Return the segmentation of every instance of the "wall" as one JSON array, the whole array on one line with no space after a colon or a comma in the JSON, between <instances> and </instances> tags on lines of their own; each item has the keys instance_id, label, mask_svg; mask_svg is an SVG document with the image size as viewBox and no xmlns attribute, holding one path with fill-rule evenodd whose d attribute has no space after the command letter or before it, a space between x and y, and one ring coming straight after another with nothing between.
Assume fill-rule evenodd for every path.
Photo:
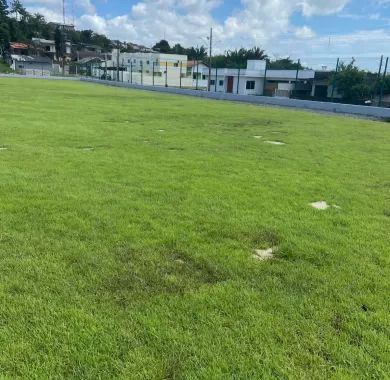
<instances>
[{"instance_id":1,"label":"wall","mask_svg":"<svg viewBox=\"0 0 390 380\"><path fill-rule=\"evenodd\" d=\"M240 95L262 95L263 93L263 88L264 80L263 78L255 77L240 77L239 80L238 87L238 91ZM248 90L246 89L246 85L247 81L255 81L255 86L254 90ZM237 94L237 87L238 77L235 77L234 80L233 94Z\"/></svg>"},{"instance_id":2,"label":"wall","mask_svg":"<svg viewBox=\"0 0 390 380\"><path fill-rule=\"evenodd\" d=\"M345 104L312 101L306 100L290 99L261 96L254 96L238 95L185 89L145 86L133 85L126 83L107 81L103 81L91 79L82 79L82 81L112 86L162 92L174 94L208 98L218 100L224 100L241 102L261 105L265 105L285 107L333 113L355 115L365 117L380 119L390 119L390 108L370 107Z\"/></svg>"}]
</instances>

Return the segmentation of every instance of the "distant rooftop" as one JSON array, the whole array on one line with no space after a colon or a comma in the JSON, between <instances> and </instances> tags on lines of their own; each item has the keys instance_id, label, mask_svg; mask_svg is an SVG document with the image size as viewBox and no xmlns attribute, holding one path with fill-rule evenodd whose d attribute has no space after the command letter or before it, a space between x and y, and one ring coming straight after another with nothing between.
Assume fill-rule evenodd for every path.
<instances>
[{"instance_id":1,"label":"distant rooftop","mask_svg":"<svg viewBox=\"0 0 390 380\"><path fill-rule=\"evenodd\" d=\"M11 42L10 45L11 48L14 49L28 49L29 47L29 45L24 43L15 42Z\"/></svg>"}]
</instances>

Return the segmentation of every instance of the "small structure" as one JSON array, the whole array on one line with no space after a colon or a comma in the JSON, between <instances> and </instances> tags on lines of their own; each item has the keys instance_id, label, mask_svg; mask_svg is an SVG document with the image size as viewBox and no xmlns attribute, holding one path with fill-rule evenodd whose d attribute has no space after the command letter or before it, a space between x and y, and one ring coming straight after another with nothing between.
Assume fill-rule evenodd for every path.
<instances>
[{"instance_id":1,"label":"small structure","mask_svg":"<svg viewBox=\"0 0 390 380\"><path fill-rule=\"evenodd\" d=\"M202 61L192 60L187 62L187 77L192 78L193 81L192 86L196 88L207 88L208 84L208 82L205 75L206 71L208 76L208 65L207 65Z\"/></svg>"},{"instance_id":2,"label":"small structure","mask_svg":"<svg viewBox=\"0 0 390 380\"><path fill-rule=\"evenodd\" d=\"M9 54L14 55L29 55L30 46L27 44L19 42L10 42L10 45Z\"/></svg>"},{"instance_id":3,"label":"small structure","mask_svg":"<svg viewBox=\"0 0 390 380\"><path fill-rule=\"evenodd\" d=\"M204 70L203 73L207 81L210 80L210 91L217 92L233 93L243 95L262 95L263 93L265 72L266 62L261 60L247 60L247 69L236 69L224 68L220 69L216 68L211 70L211 76L209 80L209 70Z\"/></svg>"},{"instance_id":4,"label":"small structure","mask_svg":"<svg viewBox=\"0 0 390 380\"><path fill-rule=\"evenodd\" d=\"M315 72L314 70L268 70L266 74L266 83L263 95L285 97L291 97L292 95L300 97L305 96L309 96L311 95Z\"/></svg>"},{"instance_id":5,"label":"small structure","mask_svg":"<svg viewBox=\"0 0 390 380\"><path fill-rule=\"evenodd\" d=\"M11 55L11 68L22 73L27 75L42 76L47 76L51 74L53 70L53 62L50 58L46 57L36 57L21 55Z\"/></svg>"}]
</instances>

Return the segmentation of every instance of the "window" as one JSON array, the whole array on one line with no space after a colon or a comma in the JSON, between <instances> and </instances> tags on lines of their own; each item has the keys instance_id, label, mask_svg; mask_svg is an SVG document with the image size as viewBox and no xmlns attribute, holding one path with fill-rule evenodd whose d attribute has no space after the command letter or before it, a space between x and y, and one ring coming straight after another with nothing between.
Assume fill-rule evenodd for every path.
<instances>
[{"instance_id":1,"label":"window","mask_svg":"<svg viewBox=\"0 0 390 380\"><path fill-rule=\"evenodd\" d=\"M210 80L210 84L211 86L215 85L215 80Z\"/></svg>"},{"instance_id":2,"label":"window","mask_svg":"<svg viewBox=\"0 0 390 380\"><path fill-rule=\"evenodd\" d=\"M174 63L174 67L178 67L178 63Z\"/></svg>"},{"instance_id":3,"label":"window","mask_svg":"<svg viewBox=\"0 0 390 380\"><path fill-rule=\"evenodd\" d=\"M135 59L134 58L133 63L136 63L138 61Z\"/></svg>"},{"instance_id":4,"label":"window","mask_svg":"<svg viewBox=\"0 0 390 380\"><path fill-rule=\"evenodd\" d=\"M149 59L148 61L147 59L146 64L149 65L150 63Z\"/></svg>"},{"instance_id":5,"label":"window","mask_svg":"<svg viewBox=\"0 0 390 380\"><path fill-rule=\"evenodd\" d=\"M128 59L128 63L131 63L131 61L132 60Z\"/></svg>"},{"instance_id":6,"label":"window","mask_svg":"<svg viewBox=\"0 0 390 380\"><path fill-rule=\"evenodd\" d=\"M202 80L206 80L206 75L202 75Z\"/></svg>"},{"instance_id":7,"label":"window","mask_svg":"<svg viewBox=\"0 0 390 380\"><path fill-rule=\"evenodd\" d=\"M246 84L246 89L249 90L254 90L255 88L255 81L247 81Z\"/></svg>"},{"instance_id":8,"label":"window","mask_svg":"<svg viewBox=\"0 0 390 380\"><path fill-rule=\"evenodd\" d=\"M219 86L223 86L224 84L224 80L219 80Z\"/></svg>"}]
</instances>

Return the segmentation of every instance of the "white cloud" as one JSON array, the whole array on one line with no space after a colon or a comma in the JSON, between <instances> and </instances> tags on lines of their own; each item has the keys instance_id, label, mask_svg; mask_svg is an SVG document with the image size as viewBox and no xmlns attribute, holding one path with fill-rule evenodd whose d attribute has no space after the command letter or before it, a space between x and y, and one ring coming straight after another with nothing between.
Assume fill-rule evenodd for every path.
<instances>
[{"instance_id":1,"label":"white cloud","mask_svg":"<svg viewBox=\"0 0 390 380\"><path fill-rule=\"evenodd\" d=\"M294 33L295 36L300 39L307 39L312 38L316 36L316 34L310 27L306 26L301 26L303 27L299 27L295 28Z\"/></svg>"}]
</instances>

